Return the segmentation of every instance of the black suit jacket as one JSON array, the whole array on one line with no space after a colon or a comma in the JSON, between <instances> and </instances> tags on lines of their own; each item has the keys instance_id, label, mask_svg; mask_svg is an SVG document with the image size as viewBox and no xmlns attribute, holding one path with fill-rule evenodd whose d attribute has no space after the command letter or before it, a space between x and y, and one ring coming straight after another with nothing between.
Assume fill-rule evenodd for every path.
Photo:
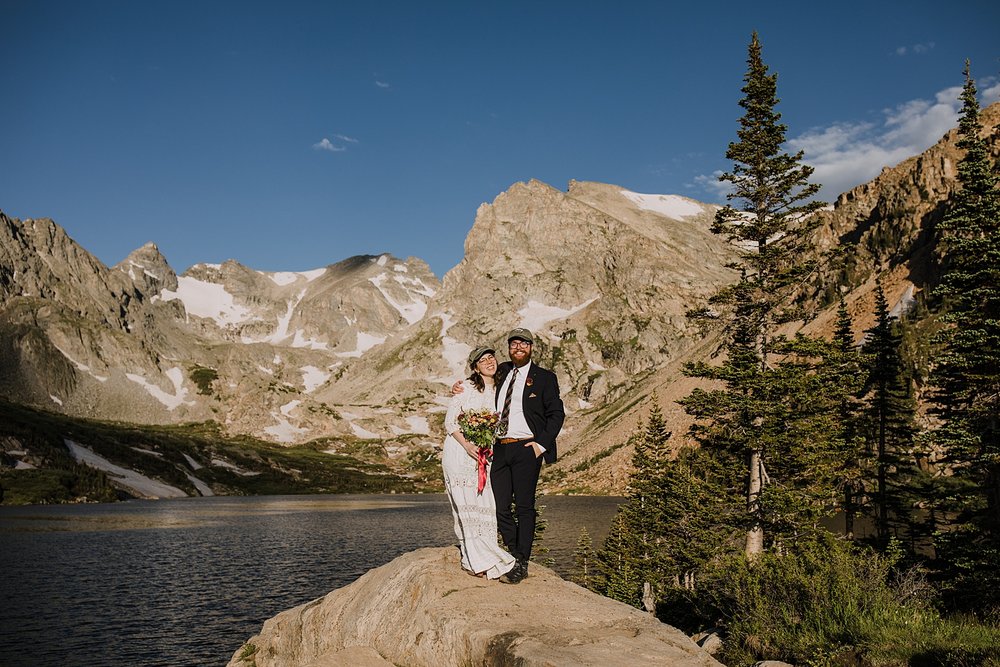
<instances>
[{"instance_id":1,"label":"black suit jacket","mask_svg":"<svg viewBox=\"0 0 1000 667\"><path fill-rule=\"evenodd\" d=\"M557 377L553 372L532 363L526 380L521 404L526 421L537 443L546 449L542 456L547 463L554 463L557 458L557 445L556 438L563 424L565 417L564 407L559 392ZM513 363L508 361L500 364L497 371L496 392L498 398L503 383L507 375L513 367Z\"/></svg>"}]
</instances>

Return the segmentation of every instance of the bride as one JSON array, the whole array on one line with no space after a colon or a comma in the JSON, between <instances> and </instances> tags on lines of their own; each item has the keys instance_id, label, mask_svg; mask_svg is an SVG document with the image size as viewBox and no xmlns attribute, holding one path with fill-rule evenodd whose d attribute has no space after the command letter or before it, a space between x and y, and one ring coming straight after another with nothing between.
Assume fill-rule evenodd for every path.
<instances>
[{"instance_id":1,"label":"bride","mask_svg":"<svg viewBox=\"0 0 1000 667\"><path fill-rule=\"evenodd\" d=\"M463 569L473 575L496 580L515 566L515 558L498 545L495 499L488 478L482 493L478 492L478 448L464 437L458 419L460 412L486 409L492 412L495 408L494 379L498 365L493 348L479 347L469 355L469 364L472 371L469 379L476 390L453 395L445 420L445 427L449 434L444 443L442 462L445 484L454 519L454 528L459 541Z\"/></svg>"}]
</instances>

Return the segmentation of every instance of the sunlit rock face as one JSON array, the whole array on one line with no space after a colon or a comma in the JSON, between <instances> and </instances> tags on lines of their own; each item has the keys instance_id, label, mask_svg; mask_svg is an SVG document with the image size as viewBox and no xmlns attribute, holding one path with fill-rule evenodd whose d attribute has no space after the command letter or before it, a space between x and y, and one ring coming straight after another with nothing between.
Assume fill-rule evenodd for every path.
<instances>
[{"instance_id":1,"label":"sunlit rock face","mask_svg":"<svg viewBox=\"0 0 1000 667\"><path fill-rule=\"evenodd\" d=\"M446 665L520 665L527 667L554 665L674 665L678 667L707 667L721 665L681 632L634 608L598 595L560 578L549 569L531 564L528 578L515 586L473 578L462 572L455 547L418 550L404 555L322 598L281 613L265 622L263 629L235 652L229 666L240 667L252 659L258 667L289 667L307 665L406 665L414 667Z\"/></svg>"}]
</instances>

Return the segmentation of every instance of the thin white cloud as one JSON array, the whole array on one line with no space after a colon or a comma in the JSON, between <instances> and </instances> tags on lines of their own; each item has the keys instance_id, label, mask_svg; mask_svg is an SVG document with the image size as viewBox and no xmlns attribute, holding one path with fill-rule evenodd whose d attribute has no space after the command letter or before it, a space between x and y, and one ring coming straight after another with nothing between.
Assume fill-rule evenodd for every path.
<instances>
[{"instance_id":1,"label":"thin white cloud","mask_svg":"<svg viewBox=\"0 0 1000 667\"><path fill-rule=\"evenodd\" d=\"M815 168L812 181L824 184L819 198L829 200L859 184L872 179L885 167L894 165L907 158L922 152L938 141L946 132L957 124L960 107L958 97L961 87L952 87L939 92L933 100L912 100L883 111L883 119L879 122L837 123L828 127L812 129L788 141L789 151L804 151L804 161Z\"/></svg>"},{"instance_id":2,"label":"thin white cloud","mask_svg":"<svg viewBox=\"0 0 1000 667\"><path fill-rule=\"evenodd\" d=\"M981 93L981 98L984 106L1000 101L1000 82L990 85L992 79L983 79L983 85L987 86Z\"/></svg>"},{"instance_id":3,"label":"thin white cloud","mask_svg":"<svg viewBox=\"0 0 1000 667\"><path fill-rule=\"evenodd\" d=\"M319 142L312 145L312 148L316 150L320 150L332 152L342 152L347 150L346 147L334 145L328 138L324 138Z\"/></svg>"},{"instance_id":4,"label":"thin white cloud","mask_svg":"<svg viewBox=\"0 0 1000 667\"><path fill-rule=\"evenodd\" d=\"M388 89L390 88L390 84L386 82L380 80L376 80L375 83L376 86L383 89Z\"/></svg>"},{"instance_id":5,"label":"thin white cloud","mask_svg":"<svg viewBox=\"0 0 1000 667\"><path fill-rule=\"evenodd\" d=\"M926 53L933 49L937 45L932 41L917 44L900 46L895 49L895 55L902 57L911 54L921 54Z\"/></svg>"},{"instance_id":6,"label":"thin white cloud","mask_svg":"<svg viewBox=\"0 0 1000 667\"><path fill-rule=\"evenodd\" d=\"M348 143L352 143L356 144L359 143L358 139L347 136L340 134L334 134L335 138L340 139L340 140Z\"/></svg>"},{"instance_id":7,"label":"thin white cloud","mask_svg":"<svg viewBox=\"0 0 1000 667\"><path fill-rule=\"evenodd\" d=\"M700 188L713 196L715 201L724 201L728 193L732 191L732 185L727 181L720 181L719 177L724 173L720 170L716 170L710 175L699 175L694 178L694 183L688 186L693 187Z\"/></svg>"},{"instance_id":8,"label":"thin white cloud","mask_svg":"<svg viewBox=\"0 0 1000 667\"><path fill-rule=\"evenodd\" d=\"M883 111L881 119L874 121L835 123L826 127L814 128L787 141L788 152L804 151L803 161L816 169L811 180L823 186L818 196L821 200L832 201L840 194L877 176L883 168L892 166L909 157L919 154L937 142L949 130L957 125L961 104L958 98L962 87L955 86L938 92L932 100L922 99L909 101ZM704 174L695 177L688 187L701 190L721 202L730 190L729 183L717 181L721 172L717 171L710 175ZM1000 81L993 77L980 79L980 99L983 107L1000 100Z\"/></svg>"}]
</instances>

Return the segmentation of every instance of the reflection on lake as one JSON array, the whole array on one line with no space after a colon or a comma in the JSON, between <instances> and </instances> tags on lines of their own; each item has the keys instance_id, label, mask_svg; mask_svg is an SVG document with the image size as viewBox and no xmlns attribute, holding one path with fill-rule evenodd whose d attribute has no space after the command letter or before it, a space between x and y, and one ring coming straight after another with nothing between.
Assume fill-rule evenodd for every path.
<instances>
[{"instance_id":1,"label":"reflection on lake","mask_svg":"<svg viewBox=\"0 0 1000 667\"><path fill-rule=\"evenodd\" d=\"M0 568L3 605L0 609L0 665L220 665L273 614L321 596L405 552L422 547L455 544L449 505L444 495L377 496L222 497L90 505L0 508ZM585 527L599 546L620 499L613 497L539 497L548 526L544 539L559 572L568 573L580 529Z\"/></svg>"}]
</instances>

